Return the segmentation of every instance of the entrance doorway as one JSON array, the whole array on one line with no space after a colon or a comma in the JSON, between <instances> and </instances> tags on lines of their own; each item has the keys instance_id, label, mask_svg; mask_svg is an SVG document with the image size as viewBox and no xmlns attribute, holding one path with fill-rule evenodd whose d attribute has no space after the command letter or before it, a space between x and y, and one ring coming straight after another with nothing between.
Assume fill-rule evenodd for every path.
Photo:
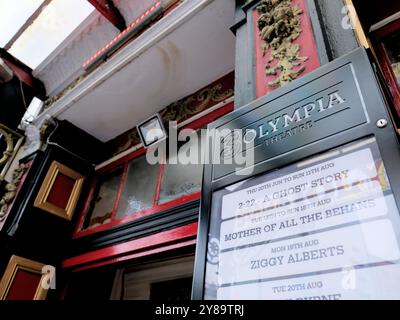
<instances>
[{"instance_id":1,"label":"entrance doorway","mask_svg":"<svg viewBox=\"0 0 400 320\"><path fill-rule=\"evenodd\" d=\"M181 253L178 255L169 255L153 257L151 260L141 260L128 262L123 265L111 265L106 267L87 270L70 274L63 299L68 300L94 300L98 301L115 300L159 300L172 302L177 301L189 301L191 297L192 281L194 265L194 252L193 248L189 252Z\"/></svg>"}]
</instances>

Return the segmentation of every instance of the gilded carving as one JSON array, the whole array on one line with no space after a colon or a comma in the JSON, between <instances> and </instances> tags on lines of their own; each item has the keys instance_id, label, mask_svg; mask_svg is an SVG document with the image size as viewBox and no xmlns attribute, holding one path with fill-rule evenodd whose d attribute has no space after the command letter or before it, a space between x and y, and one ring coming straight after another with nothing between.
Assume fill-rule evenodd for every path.
<instances>
[{"instance_id":1,"label":"gilded carving","mask_svg":"<svg viewBox=\"0 0 400 320\"><path fill-rule=\"evenodd\" d=\"M116 153L114 154L118 154L128 149L132 146L139 144L141 142L139 134L136 128L134 128L127 136L127 141L123 145L118 148Z\"/></svg>"},{"instance_id":2,"label":"gilded carving","mask_svg":"<svg viewBox=\"0 0 400 320\"><path fill-rule=\"evenodd\" d=\"M13 154L14 150L14 143L12 134L11 134L1 127L0 128L0 135L5 139L6 145L6 149L3 153L0 159L0 166L4 165Z\"/></svg>"},{"instance_id":3,"label":"gilded carving","mask_svg":"<svg viewBox=\"0 0 400 320\"><path fill-rule=\"evenodd\" d=\"M4 188L4 193L0 201L0 221L4 220L6 216L10 203L12 202L15 197L17 189L18 186L23 176L27 170L28 169L28 165L24 164L20 164L14 171L12 176L12 180L11 182L6 184Z\"/></svg>"},{"instance_id":4,"label":"gilded carving","mask_svg":"<svg viewBox=\"0 0 400 320\"><path fill-rule=\"evenodd\" d=\"M49 108L56 102L65 96L81 83L81 82L89 75L85 74L76 79L71 83L64 89L58 94L49 98L44 102L44 107L43 105L44 110L48 109Z\"/></svg>"},{"instance_id":5,"label":"gilded carving","mask_svg":"<svg viewBox=\"0 0 400 320\"><path fill-rule=\"evenodd\" d=\"M291 0L262 0L260 4L256 7L259 14L258 25L260 36L263 41L262 49L264 56L268 53L267 62L265 69L266 75L276 76L275 80L268 82L269 87L280 87L296 79L305 69L304 62L309 58L300 56L300 45L293 42L301 35L301 21L300 16L303 12L301 9L293 5Z\"/></svg>"}]
</instances>

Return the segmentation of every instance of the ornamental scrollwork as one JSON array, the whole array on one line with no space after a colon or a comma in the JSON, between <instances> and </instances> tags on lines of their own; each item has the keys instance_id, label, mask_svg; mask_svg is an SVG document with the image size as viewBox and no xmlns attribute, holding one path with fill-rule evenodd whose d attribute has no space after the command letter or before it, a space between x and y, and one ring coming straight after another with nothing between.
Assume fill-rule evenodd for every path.
<instances>
[{"instance_id":1,"label":"ornamental scrollwork","mask_svg":"<svg viewBox=\"0 0 400 320\"><path fill-rule=\"evenodd\" d=\"M7 214L9 206L15 198L18 186L20 183L22 178L27 170L29 166L26 164L20 164L14 171L12 177L12 181L4 186L3 195L1 199L0 200L0 222L4 220Z\"/></svg>"},{"instance_id":2,"label":"ornamental scrollwork","mask_svg":"<svg viewBox=\"0 0 400 320\"><path fill-rule=\"evenodd\" d=\"M0 134L5 141L6 145L6 150L4 151L3 152L0 159L0 166L4 165L14 153L14 142L13 135L0 126Z\"/></svg>"},{"instance_id":3,"label":"ornamental scrollwork","mask_svg":"<svg viewBox=\"0 0 400 320\"><path fill-rule=\"evenodd\" d=\"M257 11L259 15L258 24L258 28L260 32L260 36L263 42L262 49L264 57L268 54L265 70L266 75L276 76L275 80L268 82L269 87L280 87L296 79L305 69L304 62L309 58L300 56L300 45L293 42L300 36L302 31L301 26L301 20L300 16L303 12L300 8L292 4L292 0L262 0L257 7Z\"/></svg>"}]
</instances>

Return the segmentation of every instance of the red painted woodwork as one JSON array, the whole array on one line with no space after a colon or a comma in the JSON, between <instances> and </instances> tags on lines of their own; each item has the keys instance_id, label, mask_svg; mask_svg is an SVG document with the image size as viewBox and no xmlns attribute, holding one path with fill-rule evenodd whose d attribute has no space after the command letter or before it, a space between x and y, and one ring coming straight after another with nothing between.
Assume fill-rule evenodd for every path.
<instances>
[{"instance_id":1,"label":"red painted woodwork","mask_svg":"<svg viewBox=\"0 0 400 320\"><path fill-rule=\"evenodd\" d=\"M175 207L200 198L201 194L200 192L194 194L182 197L167 203L161 205L157 205L150 209L140 212L134 214L130 216L125 217L121 219L116 219L109 223L99 226L95 228L82 231L79 231L74 234L73 238L77 238L85 236L96 233L100 231L103 231L118 225L130 222L137 219L142 218L149 215Z\"/></svg>"},{"instance_id":2,"label":"red painted woodwork","mask_svg":"<svg viewBox=\"0 0 400 320\"><path fill-rule=\"evenodd\" d=\"M85 68L93 62L98 57L108 49L111 47L120 40L122 36L123 36L131 29L135 27L142 21L157 8L160 7L161 3L160 1L156 3L149 9L138 18L135 20L127 27L120 29L122 32L115 37L109 42L105 45L92 56L82 64L82 67ZM92 0L95 1L99 1L97 0Z\"/></svg>"},{"instance_id":3,"label":"red painted woodwork","mask_svg":"<svg viewBox=\"0 0 400 320\"><path fill-rule=\"evenodd\" d=\"M392 22L377 30L373 32L373 37L376 39L381 39L400 29L400 19L393 21Z\"/></svg>"},{"instance_id":4,"label":"red painted woodwork","mask_svg":"<svg viewBox=\"0 0 400 320\"><path fill-rule=\"evenodd\" d=\"M87 214L89 210L91 201L94 195L94 193L96 185L97 180L93 180L91 184L89 193L84 205L83 209L79 217L79 219L77 224L75 228L73 238L75 238L77 234L82 228Z\"/></svg>"},{"instance_id":5,"label":"red painted woodwork","mask_svg":"<svg viewBox=\"0 0 400 320\"><path fill-rule=\"evenodd\" d=\"M79 268L73 270L73 272L78 272L99 267L120 263L126 261L131 261L140 258L153 255L164 252L186 247L194 246L196 244L196 240L194 238L193 240L189 240L170 245L164 246L157 248L136 253L122 256L117 258L109 259L99 262L90 264L86 266Z\"/></svg>"},{"instance_id":6,"label":"red painted woodwork","mask_svg":"<svg viewBox=\"0 0 400 320\"><path fill-rule=\"evenodd\" d=\"M303 10L303 14L300 15L302 32L299 37L293 42L300 45L300 56L309 58L304 64L306 68L300 76L304 75L320 67L318 52L315 42L307 7L306 0L292 0L292 4L297 6ZM268 83L274 80L275 76L266 75L265 71L265 67L269 50L265 56L263 56L262 47L262 40L260 37L258 27L258 13L256 9L253 14L254 16L254 31L255 39L254 43L255 47L256 63L256 92L257 98L268 94L279 87L274 88L269 86ZM273 66L276 62L271 62Z\"/></svg>"},{"instance_id":7,"label":"red painted woodwork","mask_svg":"<svg viewBox=\"0 0 400 320\"><path fill-rule=\"evenodd\" d=\"M41 274L31 272L18 268L14 277L11 285L7 294L6 300L33 300L38 286L39 286L41 279Z\"/></svg>"},{"instance_id":8,"label":"red painted woodwork","mask_svg":"<svg viewBox=\"0 0 400 320\"><path fill-rule=\"evenodd\" d=\"M233 111L234 109L234 102L231 102L207 115L198 119L183 127L182 129L200 129L206 127L207 124L211 123L221 117Z\"/></svg>"},{"instance_id":9,"label":"red painted woodwork","mask_svg":"<svg viewBox=\"0 0 400 320\"><path fill-rule=\"evenodd\" d=\"M96 181L93 182L89 195L83 209L78 223L74 233L73 238L77 238L93 234L97 232L106 230L115 226L136 220L155 213L170 209L200 198L202 192L198 192L191 195L184 196L163 204L158 203L164 169L164 165L160 165L160 170L156 186L154 201L154 206L147 210L142 211L120 219L115 219L115 216L118 210L118 205L123 189L127 173L127 169L130 161L145 154L146 150L141 148L101 169L98 171L98 175L100 175L115 169L116 167L124 166L124 173L121 179L118 194L117 193L111 222L91 229L82 230L86 215L89 213L90 203L93 197L96 184ZM205 127L209 123L234 110L234 104L232 102L194 121L183 127L183 129L191 128L192 129L197 129Z\"/></svg>"},{"instance_id":10,"label":"red painted woodwork","mask_svg":"<svg viewBox=\"0 0 400 320\"><path fill-rule=\"evenodd\" d=\"M124 157L117 160L102 168L98 171L99 174L110 171L119 166L125 165L129 162L135 158L137 158L145 154L146 152L147 151L143 148L141 148Z\"/></svg>"},{"instance_id":11,"label":"red painted woodwork","mask_svg":"<svg viewBox=\"0 0 400 320\"><path fill-rule=\"evenodd\" d=\"M59 173L56 177L53 185L50 191L48 196L47 201L48 202L55 205L60 208L66 208L75 184L75 180L63 174Z\"/></svg>"},{"instance_id":12,"label":"red painted woodwork","mask_svg":"<svg viewBox=\"0 0 400 320\"><path fill-rule=\"evenodd\" d=\"M125 21L123 17L119 11L115 6L112 1L113 0L88 0L102 15L121 31L125 29L126 25Z\"/></svg>"},{"instance_id":13,"label":"red painted woodwork","mask_svg":"<svg viewBox=\"0 0 400 320\"><path fill-rule=\"evenodd\" d=\"M146 237L119 244L114 246L101 249L75 257L64 260L63 265L64 268L81 268L78 270L86 269L108 264L116 263L122 261L170 250L194 244L197 233L198 223L194 223L185 226L165 231Z\"/></svg>"},{"instance_id":14,"label":"red painted woodwork","mask_svg":"<svg viewBox=\"0 0 400 320\"><path fill-rule=\"evenodd\" d=\"M165 168L165 166L164 164L160 164L160 168L159 173L157 180L155 193L154 202L153 206L155 207L158 206L160 195L162 182Z\"/></svg>"},{"instance_id":15,"label":"red painted woodwork","mask_svg":"<svg viewBox=\"0 0 400 320\"><path fill-rule=\"evenodd\" d=\"M371 35L371 39L374 44L375 51L378 57L381 68L387 82L398 116L400 116L400 89L395 76L392 69L391 64L386 54L383 42L386 37L399 30L400 30L400 19L398 19L376 31Z\"/></svg>"}]
</instances>

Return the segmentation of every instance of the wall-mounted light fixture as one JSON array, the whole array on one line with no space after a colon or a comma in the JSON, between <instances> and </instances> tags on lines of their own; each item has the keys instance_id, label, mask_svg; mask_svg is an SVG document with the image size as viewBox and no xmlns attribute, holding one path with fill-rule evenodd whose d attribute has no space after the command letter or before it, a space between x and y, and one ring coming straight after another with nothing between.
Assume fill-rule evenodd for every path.
<instances>
[{"instance_id":1,"label":"wall-mounted light fixture","mask_svg":"<svg viewBox=\"0 0 400 320\"><path fill-rule=\"evenodd\" d=\"M166 139L167 137L167 133L162 122L160 115L156 114L147 120L138 125L137 128L140 137L145 148L149 148L149 147L158 143Z\"/></svg>"}]
</instances>

